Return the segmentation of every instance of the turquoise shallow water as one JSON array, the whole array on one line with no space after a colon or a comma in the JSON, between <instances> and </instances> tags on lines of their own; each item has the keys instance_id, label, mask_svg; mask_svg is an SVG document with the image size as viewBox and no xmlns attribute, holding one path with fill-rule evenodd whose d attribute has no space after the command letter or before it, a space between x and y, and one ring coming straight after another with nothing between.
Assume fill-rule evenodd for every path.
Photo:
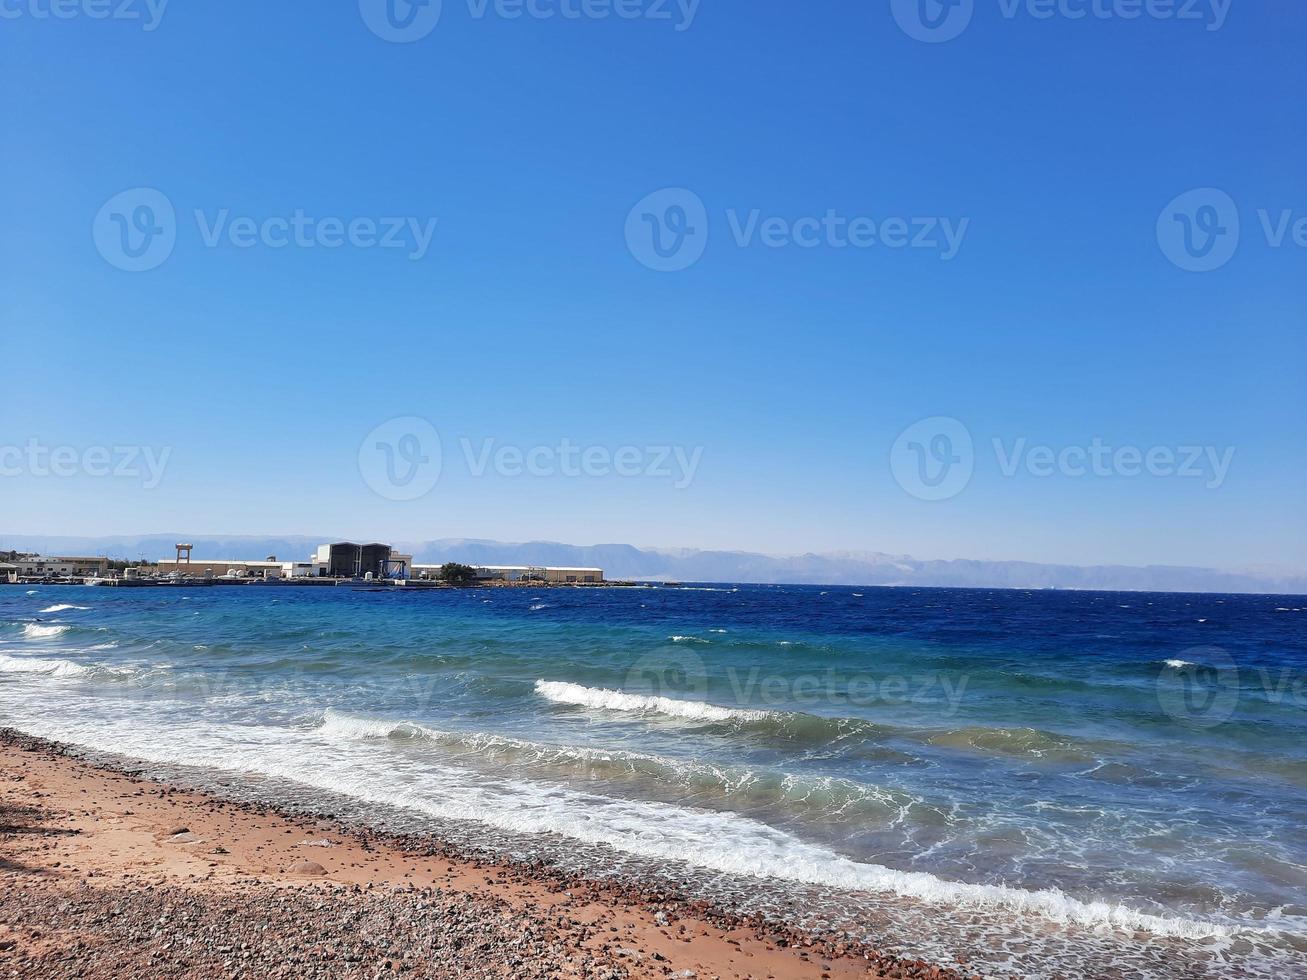
<instances>
[{"instance_id":1,"label":"turquoise shallow water","mask_svg":"<svg viewBox=\"0 0 1307 980\"><path fill-rule=\"evenodd\" d=\"M786 903L905 951L945 958L960 952L993 971L1058 972L1048 964L1097 964L1142 975L1282 976L1297 971L1307 945L1307 598L1290 597L736 586L667 589L414 591L284 587L0 588L0 711L6 724L99 750L244 782L246 792L352 801L361 817L454 833L515 853L535 852L601 873L666 873L719 898L786 914Z\"/></svg>"}]
</instances>

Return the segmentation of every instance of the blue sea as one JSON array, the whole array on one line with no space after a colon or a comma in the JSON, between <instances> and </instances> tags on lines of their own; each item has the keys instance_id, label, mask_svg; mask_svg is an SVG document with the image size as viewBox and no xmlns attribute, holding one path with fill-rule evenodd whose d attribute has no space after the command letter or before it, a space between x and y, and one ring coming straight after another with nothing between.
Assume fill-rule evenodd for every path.
<instances>
[{"instance_id":1,"label":"blue sea","mask_svg":"<svg viewBox=\"0 0 1307 980\"><path fill-rule=\"evenodd\" d=\"M239 797L310 806L401 831L429 831L464 845L522 858L542 858L595 875L673 880L688 893L817 928L840 928L896 951L1002 976L1307 976L1307 597L716 585L647 588L414 590L401 588L183 585L154 589L0 586L0 723L108 755L144 760L150 771Z\"/></svg>"}]
</instances>

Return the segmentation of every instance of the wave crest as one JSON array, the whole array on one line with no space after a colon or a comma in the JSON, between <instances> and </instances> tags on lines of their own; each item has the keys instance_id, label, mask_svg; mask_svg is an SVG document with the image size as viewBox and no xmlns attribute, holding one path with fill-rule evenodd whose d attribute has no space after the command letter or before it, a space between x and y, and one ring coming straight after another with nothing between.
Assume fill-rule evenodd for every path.
<instances>
[{"instance_id":1,"label":"wave crest","mask_svg":"<svg viewBox=\"0 0 1307 980\"><path fill-rule=\"evenodd\" d=\"M24 627L24 637L31 639L38 639L55 637L68 631L71 627L66 624L47 624L27 623Z\"/></svg>"},{"instance_id":2,"label":"wave crest","mask_svg":"<svg viewBox=\"0 0 1307 980\"><path fill-rule=\"evenodd\" d=\"M14 673L39 674L63 678L107 677L126 677L136 672L131 667L112 667L102 664L80 664L70 660L29 657L17 657L0 653L0 673Z\"/></svg>"},{"instance_id":3,"label":"wave crest","mask_svg":"<svg viewBox=\"0 0 1307 980\"><path fill-rule=\"evenodd\" d=\"M702 799L709 797L756 806L773 804L843 817L869 813L891 819L903 817L909 809L928 805L919 798L901 791L844 778L790 774L782 771L743 767L593 746L574 746L534 742L490 733L441 731L407 721L361 718L328 708L315 732L333 740L391 739L400 740L421 739L457 753L474 755L479 762L521 767L527 777L540 767L601 780L642 778L692 791Z\"/></svg>"},{"instance_id":4,"label":"wave crest","mask_svg":"<svg viewBox=\"0 0 1307 980\"><path fill-rule=\"evenodd\" d=\"M730 708L698 701L684 701L658 696L630 694L617 690L587 687L567 682L536 680L535 692L542 697L555 702L614 711L621 711L663 715L668 717L711 722L740 721L760 721L772 713L765 711Z\"/></svg>"}]
</instances>

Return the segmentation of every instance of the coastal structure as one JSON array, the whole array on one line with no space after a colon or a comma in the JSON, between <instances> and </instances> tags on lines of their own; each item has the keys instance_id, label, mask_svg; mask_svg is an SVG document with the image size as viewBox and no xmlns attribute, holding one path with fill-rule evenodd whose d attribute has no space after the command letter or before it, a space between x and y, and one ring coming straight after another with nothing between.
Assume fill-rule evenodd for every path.
<instances>
[{"instance_id":1,"label":"coastal structure","mask_svg":"<svg viewBox=\"0 0 1307 980\"><path fill-rule=\"evenodd\" d=\"M444 563L414 563L412 555L402 553L387 543L335 542L319 545L307 561L288 561L269 556L263 560L192 558L190 544L179 544L176 558L158 560L158 575L165 577L240 579L368 579L386 581L434 581L440 579ZM473 567L480 582L494 582L591 585L604 584L604 570L596 567L478 565Z\"/></svg>"},{"instance_id":2,"label":"coastal structure","mask_svg":"<svg viewBox=\"0 0 1307 980\"><path fill-rule=\"evenodd\" d=\"M312 563L321 570L318 574L333 577L403 579L409 577L409 570L412 566L412 556L401 554L389 545L380 543L360 544L348 542L321 545L317 548Z\"/></svg>"},{"instance_id":3,"label":"coastal structure","mask_svg":"<svg viewBox=\"0 0 1307 980\"><path fill-rule=\"evenodd\" d=\"M412 562L411 556L401 554L389 545L377 543L361 544L349 542L338 542L319 546L307 561L283 560L271 555L261 560L239 559L209 559L192 557L192 544L178 544L176 557L160 559L157 563L158 575L165 577L259 579L351 578L404 579Z\"/></svg>"},{"instance_id":4,"label":"coastal structure","mask_svg":"<svg viewBox=\"0 0 1307 980\"><path fill-rule=\"evenodd\" d=\"M333 580L365 580L402 583L436 582L442 579L443 562L415 564L412 557L385 543L336 542L319 545L307 560L285 560L271 554L262 559L211 558L193 556L194 544L177 543L174 555L151 564L129 568L122 573L123 584L146 584L158 580L183 580L266 581L328 579ZM109 579L109 559L105 557L47 557L19 554L0 564L0 582L61 579L105 580L103 584L120 584L120 578ZM598 585L606 583L603 569L596 567L473 565L478 582L556 585Z\"/></svg>"},{"instance_id":5,"label":"coastal structure","mask_svg":"<svg viewBox=\"0 0 1307 980\"><path fill-rule=\"evenodd\" d=\"M188 578L250 578L277 579L288 577L285 566L296 564L271 558L266 560L245 560L229 559L207 560L197 559L193 560L160 559L158 563L158 576L176 575Z\"/></svg>"},{"instance_id":6,"label":"coastal structure","mask_svg":"<svg viewBox=\"0 0 1307 980\"><path fill-rule=\"evenodd\" d=\"M7 562L1 571L22 578L58 578L103 576L108 572L109 562L108 557L81 557L59 556L19 555Z\"/></svg>"},{"instance_id":7,"label":"coastal structure","mask_svg":"<svg viewBox=\"0 0 1307 980\"><path fill-rule=\"evenodd\" d=\"M516 566L471 566L476 571L478 579L485 581L536 582L547 584L600 584L604 582L604 572L602 568L589 567ZM420 579L433 579L439 577L443 564L418 564L413 566L413 577Z\"/></svg>"}]
</instances>

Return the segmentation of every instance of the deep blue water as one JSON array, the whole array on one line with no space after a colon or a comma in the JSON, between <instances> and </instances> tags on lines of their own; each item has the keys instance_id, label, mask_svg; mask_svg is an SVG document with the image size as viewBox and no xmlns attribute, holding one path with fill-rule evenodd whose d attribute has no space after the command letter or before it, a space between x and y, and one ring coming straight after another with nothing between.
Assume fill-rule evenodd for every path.
<instances>
[{"instance_id":1,"label":"deep blue water","mask_svg":"<svg viewBox=\"0 0 1307 980\"><path fill-rule=\"evenodd\" d=\"M362 807L443 828L458 824L511 851L550 850L603 871L624 863L676 870L708 892L783 903L787 890L880 941L943 958L960 952L991 968L1039 972L1039 963L1100 962L1159 977L1179 968L1216 975L1285 975L1307 947L1307 605L1303 597L750 586L683 588L425 591L265 586L130 588L0 587L0 721L36 733L160 763L238 774L274 794L278 785L356 799Z\"/></svg>"}]
</instances>

